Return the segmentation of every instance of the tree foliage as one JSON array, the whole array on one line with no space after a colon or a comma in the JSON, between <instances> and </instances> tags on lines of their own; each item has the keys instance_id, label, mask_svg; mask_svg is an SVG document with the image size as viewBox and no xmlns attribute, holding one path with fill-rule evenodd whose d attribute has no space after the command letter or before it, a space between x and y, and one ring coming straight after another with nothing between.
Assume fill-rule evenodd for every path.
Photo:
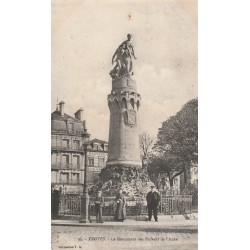
<instances>
[{"instance_id":1,"label":"tree foliage","mask_svg":"<svg viewBox=\"0 0 250 250\"><path fill-rule=\"evenodd\" d=\"M153 168L156 172L161 173L165 172L168 176L171 184L171 180L180 174L184 173L184 177L186 177L187 172L191 165L192 164L198 164L198 99L193 99L184 105L182 109L174 116L172 116L162 123L162 127L159 129L156 143L154 148L157 152L156 156L152 159L150 164L150 168Z\"/></svg>"},{"instance_id":2,"label":"tree foliage","mask_svg":"<svg viewBox=\"0 0 250 250\"><path fill-rule=\"evenodd\" d=\"M179 160L176 156L169 154L164 153L163 155L155 155L151 158L150 163L148 170L150 176L151 176L156 173L157 174L166 174L169 179L170 185L172 188L174 179L184 171L183 164L183 163L179 161Z\"/></svg>"},{"instance_id":3,"label":"tree foliage","mask_svg":"<svg viewBox=\"0 0 250 250\"><path fill-rule=\"evenodd\" d=\"M198 162L198 99L193 99L184 105L184 106L176 115L171 117L164 122L163 122L162 126L159 130L157 141L156 145L158 149L164 152L171 153L181 159L190 164L191 162L196 163Z\"/></svg>"}]
</instances>

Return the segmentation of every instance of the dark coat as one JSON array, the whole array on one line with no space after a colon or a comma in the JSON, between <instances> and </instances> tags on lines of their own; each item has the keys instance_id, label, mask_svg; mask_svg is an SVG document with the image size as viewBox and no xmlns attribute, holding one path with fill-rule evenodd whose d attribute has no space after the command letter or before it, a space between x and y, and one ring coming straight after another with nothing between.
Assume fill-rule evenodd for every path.
<instances>
[{"instance_id":1,"label":"dark coat","mask_svg":"<svg viewBox=\"0 0 250 250\"><path fill-rule=\"evenodd\" d=\"M59 191L54 189L51 193L51 212L53 215L57 215L59 210L60 197L60 193Z\"/></svg>"},{"instance_id":2,"label":"dark coat","mask_svg":"<svg viewBox=\"0 0 250 250\"><path fill-rule=\"evenodd\" d=\"M159 193L155 191L152 192L151 190L147 195L146 198L148 206L156 206L156 208L159 204L161 199Z\"/></svg>"},{"instance_id":3,"label":"dark coat","mask_svg":"<svg viewBox=\"0 0 250 250\"><path fill-rule=\"evenodd\" d=\"M116 206L115 219L118 220L124 220L126 217L126 200L125 195L121 194L118 193L116 196L115 200L116 202Z\"/></svg>"}]
</instances>

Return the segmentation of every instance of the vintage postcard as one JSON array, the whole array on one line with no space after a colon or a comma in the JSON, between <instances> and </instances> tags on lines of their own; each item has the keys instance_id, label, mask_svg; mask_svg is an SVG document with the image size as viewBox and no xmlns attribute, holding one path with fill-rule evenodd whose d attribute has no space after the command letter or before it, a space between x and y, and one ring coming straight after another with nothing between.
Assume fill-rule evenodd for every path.
<instances>
[{"instance_id":1,"label":"vintage postcard","mask_svg":"<svg viewBox=\"0 0 250 250\"><path fill-rule=\"evenodd\" d=\"M99 0L51 0L52 49L51 106L51 246L52 250L61 249L180 249L193 250L198 249L198 71L198 23L197 0Z\"/></svg>"}]
</instances>

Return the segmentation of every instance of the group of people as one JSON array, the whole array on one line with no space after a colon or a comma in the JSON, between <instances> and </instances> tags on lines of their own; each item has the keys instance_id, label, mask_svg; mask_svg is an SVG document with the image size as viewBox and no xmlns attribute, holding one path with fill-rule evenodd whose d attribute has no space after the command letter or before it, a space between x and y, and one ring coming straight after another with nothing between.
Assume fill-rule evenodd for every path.
<instances>
[{"instance_id":1,"label":"group of people","mask_svg":"<svg viewBox=\"0 0 250 250\"><path fill-rule=\"evenodd\" d=\"M151 221L153 214L155 222L158 222L158 209L160 202L160 196L158 192L156 190L154 185L151 186L151 191L149 192L148 193L146 197L148 210L148 216L147 221ZM123 222L126 218L126 199L122 189L119 189L118 193L115 198L116 206L115 216L115 220ZM95 201L96 223L103 223L102 216L102 208L104 203L104 199L101 191L98 191L95 200Z\"/></svg>"},{"instance_id":2,"label":"group of people","mask_svg":"<svg viewBox=\"0 0 250 250\"><path fill-rule=\"evenodd\" d=\"M116 203L115 220L118 221L124 221L126 218L126 200L125 196L122 191L122 189L119 189L118 193L115 198ZM103 223L102 216L102 208L104 204L104 199L102 195L102 191L99 190L95 198L95 207L96 219L96 223Z\"/></svg>"},{"instance_id":3,"label":"group of people","mask_svg":"<svg viewBox=\"0 0 250 250\"><path fill-rule=\"evenodd\" d=\"M158 209L160 201L160 196L158 192L156 190L154 185L151 186L151 191L149 192L148 193L146 197L148 210L148 216L147 221L151 221L153 215L156 222L158 221ZM118 221L123 222L126 218L126 198L124 194L122 189L119 189L118 193L115 198L116 206L115 216L115 220ZM60 191L53 186L52 185L51 196L51 209L52 219L56 219L58 215L60 199ZM99 190L96 195L94 203L95 203L95 207L96 221L98 223L103 223L102 216L102 210L104 203L104 198L102 195L102 191Z\"/></svg>"}]
</instances>

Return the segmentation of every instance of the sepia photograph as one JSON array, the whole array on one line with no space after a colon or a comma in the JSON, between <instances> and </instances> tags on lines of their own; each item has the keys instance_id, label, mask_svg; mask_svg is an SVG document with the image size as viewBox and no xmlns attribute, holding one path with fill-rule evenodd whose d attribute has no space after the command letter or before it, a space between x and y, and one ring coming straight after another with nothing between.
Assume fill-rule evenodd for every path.
<instances>
[{"instance_id":1,"label":"sepia photograph","mask_svg":"<svg viewBox=\"0 0 250 250\"><path fill-rule=\"evenodd\" d=\"M249 75L250 39L248 24L250 20L248 1L164 0L54 0L47 1L30 0L0 1L1 50L0 65L1 99L1 190L1 249L52 250L71 249L108 250L151 249L168 250L195 250L248 249L250 220L247 211L248 203L250 122L249 117Z\"/></svg>"},{"instance_id":2,"label":"sepia photograph","mask_svg":"<svg viewBox=\"0 0 250 250\"><path fill-rule=\"evenodd\" d=\"M143 249L194 250L198 249L198 19L197 0L159 0L155 1L143 0L104 0L100 1L88 0L51 0L51 249Z\"/></svg>"}]
</instances>

